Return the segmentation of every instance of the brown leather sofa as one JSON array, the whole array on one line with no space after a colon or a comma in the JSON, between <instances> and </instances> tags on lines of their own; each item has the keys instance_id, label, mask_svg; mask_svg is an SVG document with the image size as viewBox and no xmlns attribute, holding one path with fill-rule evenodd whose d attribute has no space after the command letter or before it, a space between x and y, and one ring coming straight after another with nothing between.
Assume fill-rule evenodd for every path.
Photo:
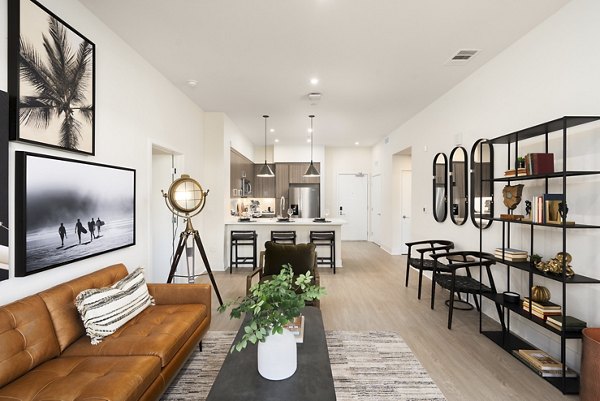
<instances>
[{"instance_id":1,"label":"brown leather sofa","mask_svg":"<svg viewBox=\"0 0 600 401\"><path fill-rule=\"evenodd\" d=\"M97 271L4 306L0 307L0 400L157 400L185 362L208 329L211 318L211 286L203 284L148 284L148 288L156 303L145 310L98 345L91 345L74 304L75 296L84 289L109 286L127 275L126 266L119 264Z\"/></svg>"}]
</instances>

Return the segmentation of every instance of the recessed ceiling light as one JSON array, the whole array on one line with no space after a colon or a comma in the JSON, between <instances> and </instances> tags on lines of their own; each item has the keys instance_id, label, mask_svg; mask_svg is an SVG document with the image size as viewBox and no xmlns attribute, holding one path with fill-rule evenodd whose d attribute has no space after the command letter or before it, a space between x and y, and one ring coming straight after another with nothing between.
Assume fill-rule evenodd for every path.
<instances>
[{"instance_id":1,"label":"recessed ceiling light","mask_svg":"<svg viewBox=\"0 0 600 401\"><path fill-rule=\"evenodd\" d=\"M198 81L193 79L189 79L188 81L187 79L187 85L192 88L194 88L198 85Z\"/></svg>"},{"instance_id":2,"label":"recessed ceiling light","mask_svg":"<svg viewBox=\"0 0 600 401\"><path fill-rule=\"evenodd\" d=\"M359 142L357 141L353 144L358 145L359 145Z\"/></svg>"},{"instance_id":3,"label":"recessed ceiling light","mask_svg":"<svg viewBox=\"0 0 600 401\"><path fill-rule=\"evenodd\" d=\"M307 143L310 143L311 141L311 139L309 138L307 138Z\"/></svg>"},{"instance_id":4,"label":"recessed ceiling light","mask_svg":"<svg viewBox=\"0 0 600 401\"><path fill-rule=\"evenodd\" d=\"M310 79L310 83L313 85L317 85L319 83L319 79L315 77L314 77Z\"/></svg>"},{"instance_id":5,"label":"recessed ceiling light","mask_svg":"<svg viewBox=\"0 0 600 401\"><path fill-rule=\"evenodd\" d=\"M274 142L277 143L279 142L279 139L275 139Z\"/></svg>"},{"instance_id":6,"label":"recessed ceiling light","mask_svg":"<svg viewBox=\"0 0 600 401\"><path fill-rule=\"evenodd\" d=\"M270 130L271 133L275 132L275 130L276 129L272 128Z\"/></svg>"},{"instance_id":7,"label":"recessed ceiling light","mask_svg":"<svg viewBox=\"0 0 600 401\"><path fill-rule=\"evenodd\" d=\"M308 133L311 133L312 131L311 127L310 129L309 127L307 130Z\"/></svg>"}]
</instances>

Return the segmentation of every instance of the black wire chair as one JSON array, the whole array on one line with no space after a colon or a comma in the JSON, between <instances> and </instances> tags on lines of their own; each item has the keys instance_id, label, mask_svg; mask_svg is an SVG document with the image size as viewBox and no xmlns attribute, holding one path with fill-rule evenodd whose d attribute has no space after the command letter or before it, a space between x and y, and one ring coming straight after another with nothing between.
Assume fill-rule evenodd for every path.
<instances>
[{"instance_id":1,"label":"black wire chair","mask_svg":"<svg viewBox=\"0 0 600 401\"><path fill-rule=\"evenodd\" d=\"M407 288L409 280L409 275L411 267L416 269L419 271L418 292L418 299L421 299L421 292L423 271L434 271L435 260L430 258L431 255L434 255L439 252L444 254L454 248L454 244L452 241L444 240L421 240L423 241L408 242L406 244L408 248L407 263L405 285ZM412 257L412 252L420 253L419 257Z\"/></svg>"}]
</instances>

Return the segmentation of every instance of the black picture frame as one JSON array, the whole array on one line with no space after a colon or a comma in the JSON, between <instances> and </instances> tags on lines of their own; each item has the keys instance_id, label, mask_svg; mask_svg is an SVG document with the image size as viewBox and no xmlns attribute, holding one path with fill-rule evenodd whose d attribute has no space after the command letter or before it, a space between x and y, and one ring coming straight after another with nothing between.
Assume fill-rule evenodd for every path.
<instances>
[{"instance_id":1,"label":"black picture frame","mask_svg":"<svg viewBox=\"0 0 600 401\"><path fill-rule=\"evenodd\" d=\"M89 155L95 155L95 44L88 39L41 4L34 0L9 0L8 5L8 89L9 95L9 134L11 139ZM67 55L68 63L61 63L58 54ZM51 64L50 60L58 61Z\"/></svg>"},{"instance_id":2,"label":"black picture frame","mask_svg":"<svg viewBox=\"0 0 600 401\"><path fill-rule=\"evenodd\" d=\"M5 280L9 278L9 271L4 265L8 266L8 259L9 233L7 227L9 228L8 221L9 213L9 209L8 205L9 201L8 174L9 169L8 122L6 118L0 118L0 221L3 227L0 227L0 281ZM8 112L8 95L5 91L0 91L0 116L7 116Z\"/></svg>"},{"instance_id":3,"label":"black picture frame","mask_svg":"<svg viewBox=\"0 0 600 401\"><path fill-rule=\"evenodd\" d=\"M136 239L136 171L132 169L19 151L15 153L15 276L22 277L91 257L135 245ZM60 233L59 226L65 226L64 235ZM81 220L83 230L76 224ZM95 224L89 225L93 219Z\"/></svg>"}]
</instances>

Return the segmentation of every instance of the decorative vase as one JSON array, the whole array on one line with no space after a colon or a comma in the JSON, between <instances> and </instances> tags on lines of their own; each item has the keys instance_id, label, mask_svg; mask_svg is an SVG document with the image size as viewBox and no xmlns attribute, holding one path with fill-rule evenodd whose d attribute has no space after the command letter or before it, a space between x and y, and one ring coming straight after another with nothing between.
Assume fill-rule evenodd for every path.
<instances>
[{"instance_id":1,"label":"decorative vase","mask_svg":"<svg viewBox=\"0 0 600 401\"><path fill-rule=\"evenodd\" d=\"M258 370L261 376L269 380L282 380L291 377L295 372L297 368L297 347L294 335L285 328L282 334L270 334L266 337L265 342L258 342L257 352Z\"/></svg>"},{"instance_id":2,"label":"decorative vase","mask_svg":"<svg viewBox=\"0 0 600 401\"><path fill-rule=\"evenodd\" d=\"M533 301L540 302L546 302L550 300L551 296L551 294L547 287L541 286L533 286L531 290L531 297Z\"/></svg>"}]
</instances>

